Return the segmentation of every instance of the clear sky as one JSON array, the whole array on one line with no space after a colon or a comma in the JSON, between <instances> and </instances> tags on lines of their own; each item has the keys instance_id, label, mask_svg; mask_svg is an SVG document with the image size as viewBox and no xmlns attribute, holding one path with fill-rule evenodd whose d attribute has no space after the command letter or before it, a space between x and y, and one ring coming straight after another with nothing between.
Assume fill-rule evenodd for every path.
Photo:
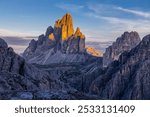
<instances>
[{"instance_id":1,"label":"clear sky","mask_svg":"<svg viewBox=\"0 0 150 117\"><path fill-rule=\"evenodd\" d=\"M125 31L138 31L141 36L142 37L150 32L150 0L93 0L0 0L0 35L3 36L37 36L45 32L46 28L51 25L53 26L56 19L60 18L67 12L72 13L74 23L74 27L80 26L81 30L86 36L87 41L113 41Z\"/></svg>"}]
</instances>

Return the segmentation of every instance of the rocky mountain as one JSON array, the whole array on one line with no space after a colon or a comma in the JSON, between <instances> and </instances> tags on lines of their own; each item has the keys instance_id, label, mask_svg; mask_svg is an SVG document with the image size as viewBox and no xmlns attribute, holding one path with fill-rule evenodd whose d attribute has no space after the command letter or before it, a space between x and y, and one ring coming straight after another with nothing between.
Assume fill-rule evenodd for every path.
<instances>
[{"instance_id":1,"label":"rocky mountain","mask_svg":"<svg viewBox=\"0 0 150 117\"><path fill-rule=\"evenodd\" d=\"M66 63L71 62L69 63L77 62L81 63L86 61L92 57L93 58L91 55L86 52L85 43L85 37L83 33L81 32L79 27L74 31L73 23L71 15L67 13L67 14L62 17L63 18L58 20L55 22L54 29L52 26L48 27L46 32L45 35L40 35L37 41L33 40L30 43L27 49L24 51L23 56L29 63L45 64L58 63Z\"/></svg>"},{"instance_id":2,"label":"rocky mountain","mask_svg":"<svg viewBox=\"0 0 150 117\"><path fill-rule=\"evenodd\" d=\"M103 66L106 67L113 61L116 60L118 60L119 56L125 51L129 51L133 48L138 45L141 39L140 38L138 33L136 32L125 32L122 36L117 38L116 42L115 42L110 46L107 48L106 49L105 54L104 52L103 62Z\"/></svg>"},{"instance_id":3,"label":"rocky mountain","mask_svg":"<svg viewBox=\"0 0 150 117\"><path fill-rule=\"evenodd\" d=\"M149 94L150 86L150 71L149 73L150 65L150 35L148 35L143 38L143 39L135 48L131 49L132 50L128 52L126 51L122 54L120 56L118 60L113 62L106 68L105 72L95 79L92 84L90 89L90 93L98 95L103 99L150 99L150 92Z\"/></svg>"}]
</instances>

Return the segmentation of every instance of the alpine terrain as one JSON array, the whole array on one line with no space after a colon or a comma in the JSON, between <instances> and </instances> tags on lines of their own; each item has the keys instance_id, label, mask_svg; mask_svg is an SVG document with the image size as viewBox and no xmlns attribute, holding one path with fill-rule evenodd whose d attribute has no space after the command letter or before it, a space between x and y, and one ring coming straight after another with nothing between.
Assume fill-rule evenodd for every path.
<instances>
[{"instance_id":1,"label":"alpine terrain","mask_svg":"<svg viewBox=\"0 0 150 117\"><path fill-rule=\"evenodd\" d=\"M86 37L81 31L78 26L75 30L74 28L72 15L68 13L63 16L55 22L54 26L49 26L44 34L40 35L37 40L33 39L25 50L22 56L19 55L14 52L13 48L9 47L5 40L0 38L0 99L48 99L46 100L54 99L58 99L62 100L65 99L69 100L78 99L94 99L92 100L103 99L150 99L150 35L146 35L142 40L139 35L136 31L129 32L125 32L120 36L108 47L107 47L105 52L96 49L87 45L85 41L86 41Z\"/></svg>"}]
</instances>

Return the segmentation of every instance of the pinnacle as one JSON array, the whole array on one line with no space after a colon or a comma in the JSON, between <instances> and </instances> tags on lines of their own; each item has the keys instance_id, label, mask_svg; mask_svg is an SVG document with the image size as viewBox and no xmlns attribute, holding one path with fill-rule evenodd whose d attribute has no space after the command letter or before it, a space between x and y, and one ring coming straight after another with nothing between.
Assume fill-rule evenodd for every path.
<instances>
[{"instance_id":1,"label":"pinnacle","mask_svg":"<svg viewBox=\"0 0 150 117\"><path fill-rule=\"evenodd\" d=\"M66 40L66 39L74 34L74 30L72 18L71 14L68 13L66 14L62 17L62 19L57 20L55 24L56 29L57 28L61 28L62 30L62 40Z\"/></svg>"},{"instance_id":2,"label":"pinnacle","mask_svg":"<svg viewBox=\"0 0 150 117\"><path fill-rule=\"evenodd\" d=\"M84 33L83 35L81 31L80 33L80 29L81 28L77 27L75 34L74 34L76 38L79 37L82 39L84 39L85 38Z\"/></svg>"}]
</instances>

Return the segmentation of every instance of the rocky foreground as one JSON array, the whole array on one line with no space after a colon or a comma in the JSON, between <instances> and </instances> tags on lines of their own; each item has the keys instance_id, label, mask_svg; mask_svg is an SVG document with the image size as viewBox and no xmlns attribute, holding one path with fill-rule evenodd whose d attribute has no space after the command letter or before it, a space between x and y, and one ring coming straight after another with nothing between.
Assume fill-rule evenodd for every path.
<instances>
[{"instance_id":1,"label":"rocky foreground","mask_svg":"<svg viewBox=\"0 0 150 117\"><path fill-rule=\"evenodd\" d=\"M16 54L11 47L8 47L7 43L2 39L0 39L0 99L150 99L150 92L149 94L150 86L150 35L146 36L141 40L137 32L125 32L122 36L117 38L116 42L107 48L104 54L98 52L94 48L86 47L85 42L85 36L80 30L80 28L78 28L74 31L72 18L70 14L66 14L62 19L56 21L53 29L53 26L48 27L46 33L40 36L37 41L33 39L23 54L23 57Z\"/></svg>"}]
</instances>

